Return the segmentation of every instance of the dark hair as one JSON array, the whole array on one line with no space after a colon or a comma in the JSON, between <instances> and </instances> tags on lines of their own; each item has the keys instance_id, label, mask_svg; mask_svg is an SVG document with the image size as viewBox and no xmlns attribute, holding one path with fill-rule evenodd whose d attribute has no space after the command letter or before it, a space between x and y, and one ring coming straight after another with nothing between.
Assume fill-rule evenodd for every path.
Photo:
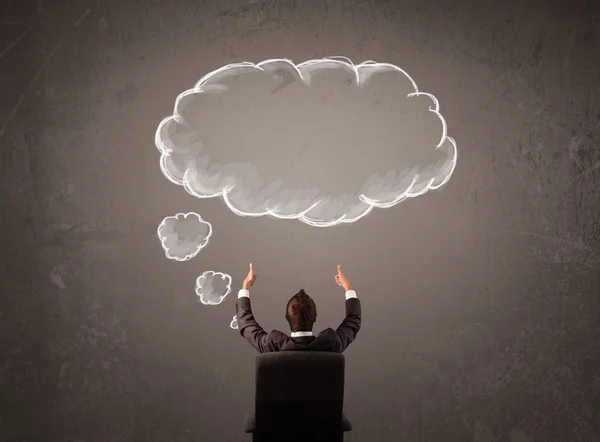
<instances>
[{"instance_id":1,"label":"dark hair","mask_svg":"<svg viewBox=\"0 0 600 442\"><path fill-rule=\"evenodd\" d=\"M292 332L303 331L312 331L313 325L315 323L317 316L316 306L312 298L302 289L290 299L287 304L285 317L289 324Z\"/></svg>"}]
</instances>

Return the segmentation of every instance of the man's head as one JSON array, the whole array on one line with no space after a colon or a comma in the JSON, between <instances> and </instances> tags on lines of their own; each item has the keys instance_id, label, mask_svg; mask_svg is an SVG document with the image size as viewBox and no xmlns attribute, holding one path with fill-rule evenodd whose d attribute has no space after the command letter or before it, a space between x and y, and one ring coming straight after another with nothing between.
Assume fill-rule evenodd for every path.
<instances>
[{"instance_id":1,"label":"man's head","mask_svg":"<svg viewBox=\"0 0 600 442\"><path fill-rule=\"evenodd\" d=\"M302 289L288 301L286 309L286 318L290 326L291 332L306 331L311 331L316 320L317 316L316 306L312 298Z\"/></svg>"}]
</instances>

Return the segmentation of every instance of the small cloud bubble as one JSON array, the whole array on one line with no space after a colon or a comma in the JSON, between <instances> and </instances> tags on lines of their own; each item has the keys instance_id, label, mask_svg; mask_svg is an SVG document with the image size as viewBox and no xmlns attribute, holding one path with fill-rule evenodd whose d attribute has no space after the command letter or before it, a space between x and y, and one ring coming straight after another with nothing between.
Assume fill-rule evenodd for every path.
<instances>
[{"instance_id":1,"label":"small cloud bubble","mask_svg":"<svg viewBox=\"0 0 600 442\"><path fill-rule=\"evenodd\" d=\"M232 279L230 275L221 272L209 271L205 271L202 275L197 278L196 283L195 291L201 303L205 305L216 305L221 304L226 297L231 291L231 285Z\"/></svg>"}]
</instances>

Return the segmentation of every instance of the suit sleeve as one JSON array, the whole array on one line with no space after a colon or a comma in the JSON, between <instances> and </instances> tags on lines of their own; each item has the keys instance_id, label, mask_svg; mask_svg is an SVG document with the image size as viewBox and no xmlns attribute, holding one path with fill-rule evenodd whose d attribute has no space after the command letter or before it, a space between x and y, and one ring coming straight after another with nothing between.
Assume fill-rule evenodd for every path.
<instances>
[{"instance_id":1,"label":"suit sleeve","mask_svg":"<svg viewBox=\"0 0 600 442\"><path fill-rule=\"evenodd\" d=\"M346 317L335 331L336 335L337 348L340 353L344 351L355 339L361 327L361 304L359 298L350 298L345 301Z\"/></svg>"},{"instance_id":2,"label":"suit sleeve","mask_svg":"<svg viewBox=\"0 0 600 442\"><path fill-rule=\"evenodd\" d=\"M271 338L271 334L266 332L258 323L254 318L251 307L251 303L249 297L240 297L236 303L236 313L239 332L250 344L254 348L259 352L262 353L277 351L277 345Z\"/></svg>"}]
</instances>

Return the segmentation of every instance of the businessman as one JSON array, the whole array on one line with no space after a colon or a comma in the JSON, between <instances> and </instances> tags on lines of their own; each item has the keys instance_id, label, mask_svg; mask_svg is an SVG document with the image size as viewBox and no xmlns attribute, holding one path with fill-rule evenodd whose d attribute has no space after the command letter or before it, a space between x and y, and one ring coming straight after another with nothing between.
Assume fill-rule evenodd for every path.
<instances>
[{"instance_id":1,"label":"businessman","mask_svg":"<svg viewBox=\"0 0 600 442\"><path fill-rule=\"evenodd\" d=\"M316 305L310 296L302 289L290 299L287 304L285 317L289 324L291 332L290 336L276 329L268 333L257 323L252 313L249 290L253 286L257 276L254 271L252 264L239 292L236 307L236 313L239 332L260 353L283 351L325 351L341 353L353 342L360 329L361 323L361 304L350 284L338 264L335 282L345 290L345 300L346 317L337 329L327 328L316 336L313 335L313 326L317 317Z\"/></svg>"}]
</instances>

